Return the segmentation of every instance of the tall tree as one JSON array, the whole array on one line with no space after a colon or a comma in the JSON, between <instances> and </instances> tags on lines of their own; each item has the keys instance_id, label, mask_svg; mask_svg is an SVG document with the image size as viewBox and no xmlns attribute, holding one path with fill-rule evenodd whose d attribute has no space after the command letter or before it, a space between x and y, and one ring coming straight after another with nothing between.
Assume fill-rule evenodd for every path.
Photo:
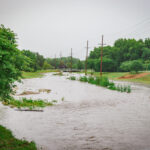
<instances>
[{"instance_id":1,"label":"tall tree","mask_svg":"<svg viewBox=\"0 0 150 150\"><path fill-rule=\"evenodd\" d=\"M20 64L24 63L19 61L21 61L20 56L21 58L21 52L18 50L16 42L16 37L15 33L8 28L5 28L2 24L0 27L0 96L2 99L6 99L10 97L10 93L14 92L13 91L12 89L14 86L14 82L19 80L19 77L21 77L21 66Z\"/></svg>"}]
</instances>

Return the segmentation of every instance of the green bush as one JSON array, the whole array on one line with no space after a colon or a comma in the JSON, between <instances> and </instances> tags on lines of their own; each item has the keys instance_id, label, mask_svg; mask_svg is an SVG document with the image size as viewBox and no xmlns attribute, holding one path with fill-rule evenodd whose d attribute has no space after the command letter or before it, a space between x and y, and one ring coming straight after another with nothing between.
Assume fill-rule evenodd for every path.
<instances>
[{"instance_id":1,"label":"green bush","mask_svg":"<svg viewBox=\"0 0 150 150\"><path fill-rule=\"evenodd\" d=\"M142 61L138 60L134 60L132 61L127 61L123 62L120 66L120 68L122 71L131 72L136 72L136 73L141 70L143 70L144 67L143 66Z\"/></svg>"},{"instance_id":2,"label":"green bush","mask_svg":"<svg viewBox=\"0 0 150 150\"><path fill-rule=\"evenodd\" d=\"M95 80L94 77L90 76L88 79L88 83L95 84Z\"/></svg>"},{"instance_id":3,"label":"green bush","mask_svg":"<svg viewBox=\"0 0 150 150\"><path fill-rule=\"evenodd\" d=\"M139 60L136 60L132 61L130 68L131 70L129 71L135 71L136 73L141 70L143 69L143 65L141 61Z\"/></svg>"}]
</instances>

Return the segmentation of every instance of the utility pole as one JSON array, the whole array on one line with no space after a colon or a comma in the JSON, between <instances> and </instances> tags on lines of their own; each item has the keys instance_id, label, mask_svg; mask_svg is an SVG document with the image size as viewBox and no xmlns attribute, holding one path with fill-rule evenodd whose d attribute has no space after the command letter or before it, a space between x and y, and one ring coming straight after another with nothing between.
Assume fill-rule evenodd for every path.
<instances>
[{"instance_id":1,"label":"utility pole","mask_svg":"<svg viewBox=\"0 0 150 150\"><path fill-rule=\"evenodd\" d=\"M87 40L86 53L85 66L85 75L87 75L87 66L88 54L88 47L89 49L88 44L88 40Z\"/></svg>"},{"instance_id":2,"label":"utility pole","mask_svg":"<svg viewBox=\"0 0 150 150\"><path fill-rule=\"evenodd\" d=\"M71 49L71 74L72 72L72 47Z\"/></svg>"},{"instance_id":3,"label":"utility pole","mask_svg":"<svg viewBox=\"0 0 150 150\"><path fill-rule=\"evenodd\" d=\"M105 44L103 42L104 36L102 34L102 38L100 46L101 44L101 56L100 69L100 75L102 78L102 64L103 52L103 47Z\"/></svg>"},{"instance_id":4,"label":"utility pole","mask_svg":"<svg viewBox=\"0 0 150 150\"><path fill-rule=\"evenodd\" d=\"M60 52L60 60L59 65L59 69L62 69L63 67L62 54L61 50Z\"/></svg>"},{"instance_id":5,"label":"utility pole","mask_svg":"<svg viewBox=\"0 0 150 150\"><path fill-rule=\"evenodd\" d=\"M56 53L55 56L55 62L54 60L55 64L55 70L56 68Z\"/></svg>"},{"instance_id":6,"label":"utility pole","mask_svg":"<svg viewBox=\"0 0 150 150\"><path fill-rule=\"evenodd\" d=\"M100 72L100 76L102 76L102 63L103 51L103 36L102 34L102 38L101 49L101 59Z\"/></svg>"}]
</instances>

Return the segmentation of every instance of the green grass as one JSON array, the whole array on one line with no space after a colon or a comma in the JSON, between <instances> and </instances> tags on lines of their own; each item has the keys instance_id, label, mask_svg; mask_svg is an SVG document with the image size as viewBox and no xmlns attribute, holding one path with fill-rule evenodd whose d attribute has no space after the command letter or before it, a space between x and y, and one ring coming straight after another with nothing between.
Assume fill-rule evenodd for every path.
<instances>
[{"instance_id":1,"label":"green grass","mask_svg":"<svg viewBox=\"0 0 150 150\"><path fill-rule=\"evenodd\" d=\"M52 106L53 104L53 102L46 102L42 100L35 100L23 98L22 100L16 100L12 98L11 99L3 101L1 102L5 105L7 105L11 107L24 108L29 108L31 110L38 107L38 108L42 108L48 106Z\"/></svg>"},{"instance_id":2,"label":"green grass","mask_svg":"<svg viewBox=\"0 0 150 150\"><path fill-rule=\"evenodd\" d=\"M102 74L104 75L102 76L108 77L110 79L116 79L122 76L129 74L130 73L124 72L112 72L108 73L110 72L106 72ZM100 73L98 72L94 72L94 76L98 77L99 75L100 77Z\"/></svg>"},{"instance_id":3,"label":"green grass","mask_svg":"<svg viewBox=\"0 0 150 150\"><path fill-rule=\"evenodd\" d=\"M121 79L119 80L132 82L145 84L150 84L150 75L146 75L146 76L140 78L134 79Z\"/></svg>"},{"instance_id":4,"label":"green grass","mask_svg":"<svg viewBox=\"0 0 150 150\"><path fill-rule=\"evenodd\" d=\"M36 145L34 142L29 142L25 140L21 140L17 139L13 136L11 131L0 125L0 150L37 150Z\"/></svg>"},{"instance_id":5,"label":"green grass","mask_svg":"<svg viewBox=\"0 0 150 150\"><path fill-rule=\"evenodd\" d=\"M150 84L150 75L147 75L143 77L135 79L117 79L120 77L131 74L132 73L126 72L107 72L102 74L104 75L102 76L107 77L112 80L125 81L139 83L146 84ZM95 77L99 77L100 75L99 74L101 73L97 72L93 72L95 73L93 74ZM87 73L90 74L90 72Z\"/></svg>"},{"instance_id":6,"label":"green grass","mask_svg":"<svg viewBox=\"0 0 150 150\"><path fill-rule=\"evenodd\" d=\"M42 74L38 72L22 72L22 75L23 79L32 78L38 78L43 77L43 74Z\"/></svg>"},{"instance_id":7,"label":"green grass","mask_svg":"<svg viewBox=\"0 0 150 150\"><path fill-rule=\"evenodd\" d=\"M23 70L22 75L23 80L24 79L33 78L40 78L44 76L44 73L54 72L58 72L58 70L38 70L40 71L32 72L24 72Z\"/></svg>"}]
</instances>

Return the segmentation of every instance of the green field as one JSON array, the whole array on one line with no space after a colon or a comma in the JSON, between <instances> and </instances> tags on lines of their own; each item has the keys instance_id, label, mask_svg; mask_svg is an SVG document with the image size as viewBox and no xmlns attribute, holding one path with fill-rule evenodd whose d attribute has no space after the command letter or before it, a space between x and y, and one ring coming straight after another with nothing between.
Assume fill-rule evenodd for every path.
<instances>
[{"instance_id":1,"label":"green field","mask_svg":"<svg viewBox=\"0 0 150 150\"><path fill-rule=\"evenodd\" d=\"M150 75L147 75L143 77L135 79L117 79L120 77L131 74L132 73L126 72L108 72L110 73L106 72L108 73L103 73L103 76L105 76L112 80L125 81L133 82L145 84L150 84ZM94 72L94 74L92 75L96 76L100 76L100 73L98 72ZM90 72L87 73L90 74Z\"/></svg>"},{"instance_id":2,"label":"green field","mask_svg":"<svg viewBox=\"0 0 150 150\"><path fill-rule=\"evenodd\" d=\"M41 71L31 72L22 72L22 77L23 79L36 78L40 78L44 76L44 73L53 72L58 72L58 70L39 70Z\"/></svg>"},{"instance_id":3,"label":"green field","mask_svg":"<svg viewBox=\"0 0 150 150\"><path fill-rule=\"evenodd\" d=\"M125 79L122 81L127 81L139 83L145 84L149 84L150 86L150 75L146 75L146 76L140 78L134 79Z\"/></svg>"},{"instance_id":4,"label":"green field","mask_svg":"<svg viewBox=\"0 0 150 150\"><path fill-rule=\"evenodd\" d=\"M11 131L0 125L0 150L37 150L36 145L34 142L29 142L25 140L21 140L17 139L13 136Z\"/></svg>"}]
</instances>

